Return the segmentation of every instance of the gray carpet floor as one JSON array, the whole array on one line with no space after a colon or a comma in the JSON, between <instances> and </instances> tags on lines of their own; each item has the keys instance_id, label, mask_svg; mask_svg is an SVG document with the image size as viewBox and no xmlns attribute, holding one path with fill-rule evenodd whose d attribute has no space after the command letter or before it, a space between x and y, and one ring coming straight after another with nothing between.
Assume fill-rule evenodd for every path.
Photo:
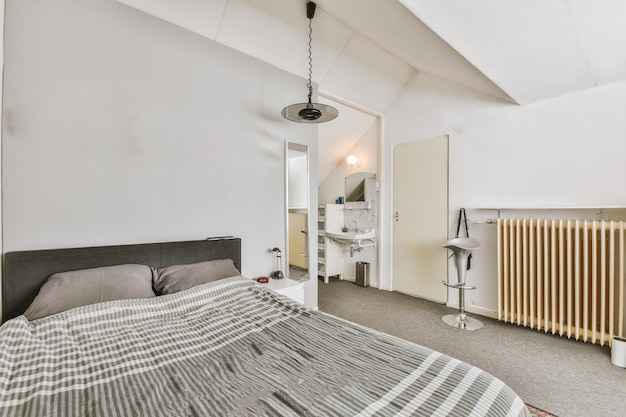
<instances>
[{"instance_id":1,"label":"gray carpet floor","mask_svg":"<svg viewBox=\"0 0 626 417\"><path fill-rule=\"evenodd\" d=\"M611 365L609 348L573 340L479 316L472 316L484 322L484 328L476 331L466 331L453 328L442 322L441 316L457 311L443 305L398 293L358 286L351 282L332 279L328 285L319 280L319 310L345 319L422 345L462 360L483 369L502 380L515 390L526 403L561 417L591 417L626 416L626 369Z\"/></svg>"}]
</instances>

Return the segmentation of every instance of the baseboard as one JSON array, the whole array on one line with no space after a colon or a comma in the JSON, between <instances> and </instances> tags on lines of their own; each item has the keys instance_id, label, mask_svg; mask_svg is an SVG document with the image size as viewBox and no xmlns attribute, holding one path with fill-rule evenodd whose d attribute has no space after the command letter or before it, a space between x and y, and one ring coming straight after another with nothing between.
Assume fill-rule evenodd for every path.
<instances>
[{"instance_id":1,"label":"baseboard","mask_svg":"<svg viewBox=\"0 0 626 417\"><path fill-rule=\"evenodd\" d=\"M494 319L497 319L497 311L482 307L474 305L466 305L466 310L467 312ZM447 303L445 304L449 307L458 309L458 304Z\"/></svg>"},{"instance_id":2,"label":"baseboard","mask_svg":"<svg viewBox=\"0 0 626 417\"><path fill-rule=\"evenodd\" d=\"M497 319L497 311L482 307L468 304L466 307L467 312L490 318ZM370 286L381 290L392 291L394 290L392 288L380 287L377 286L376 283L371 283ZM345 281L356 282L356 278L343 275L341 279ZM448 302L445 306L458 309L458 304L452 304Z\"/></svg>"},{"instance_id":3,"label":"baseboard","mask_svg":"<svg viewBox=\"0 0 626 417\"><path fill-rule=\"evenodd\" d=\"M384 290L392 291L391 289L383 288L379 287L377 282L370 282L368 286L374 288ZM348 277L344 276L340 279L342 280L356 283L356 278L354 277Z\"/></svg>"}]
</instances>

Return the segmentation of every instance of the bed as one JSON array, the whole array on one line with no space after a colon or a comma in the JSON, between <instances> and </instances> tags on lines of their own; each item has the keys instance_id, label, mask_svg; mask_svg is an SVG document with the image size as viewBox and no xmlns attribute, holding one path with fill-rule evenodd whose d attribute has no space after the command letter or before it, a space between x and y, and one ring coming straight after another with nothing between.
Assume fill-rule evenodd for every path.
<instances>
[{"instance_id":1,"label":"bed","mask_svg":"<svg viewBox=\"0 0 626 417\"><path fill-rule=\"evenodd\" d=\"M503 382L477 368L421 346L315 311L240 275L240 239L227 239L6 253L3 286L3 324L0 330L0 416L404 416L530 416L521 399ZM81 287L74 278L86 270L103 283L122 268L124 273L144 277L142 265L150 268L154 296L132 297L134 289L125 290L125 298L101 301L30 319L22 313L31 314L46 286L57 277L68 277L71 288ZM125 269L128 264L134 266L130 273Z\"/></svg>"}]
</instances>

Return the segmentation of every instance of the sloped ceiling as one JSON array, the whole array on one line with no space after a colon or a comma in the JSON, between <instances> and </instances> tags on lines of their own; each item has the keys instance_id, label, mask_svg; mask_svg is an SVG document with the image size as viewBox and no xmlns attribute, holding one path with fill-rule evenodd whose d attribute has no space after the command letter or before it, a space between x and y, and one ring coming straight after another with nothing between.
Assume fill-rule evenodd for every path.
<instances>
[{"instance_id":1,"label":"sloped ceiling","mask_svg":"<svg viewBox=\"0 0 626 417\"><path fill-rule=\"evenodd\" d=\"M320 97L318 101L321 103L330 105L336 108L341 116L332 122L318 124L318 182L321 184L332 171L340 164L346 164L346 157L350 154L353 147L365 134L370 127L376 122L377 118L372 115L343 104L330 100L324 97Z\"/></svg>"},{"instance_id":2,"label":"sloped ceiling","mask_svg":"<svg viewBox=\"0 0 626 417\"><path fill-rule=\"evenodd\" d=\"M429 27L518 103L526 104L583 90L626 80L626 2L619 0L535 0L513 1L490 0L470 1L440 0L399 0Z\"/></svg>"},{"instance_id":3,"label":"sloped ceiling","mask_svg":"<svg viewBox=\"0 0 626 417\"><path fill-rule=\"evenodd\" d=\"M451 0L317 0L317 11L313 20L313 80L324 94L382 114L402 89L418 71L424 71L482 93L522 105L590 88L626 80L626 0L530 0L518 1L484 0L465 1ZM255 57L304 78L308 77L307 41L309 23L305 13L305 0L117 0L125 4ZM320 129L320 149L347 148L349 139L328 136L323 132L367 131L367 118L352 118L353 112L343 110L330 128ZM320 182L331 171L320 165ZM302 100L306 98L306 90L303 84Z\"/></svg>"}]
</instances>

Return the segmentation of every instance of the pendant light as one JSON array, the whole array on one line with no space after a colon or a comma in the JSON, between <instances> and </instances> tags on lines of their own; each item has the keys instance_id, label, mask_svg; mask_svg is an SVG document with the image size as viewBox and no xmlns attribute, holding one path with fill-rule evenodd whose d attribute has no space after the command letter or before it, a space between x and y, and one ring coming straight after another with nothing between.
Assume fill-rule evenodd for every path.
<instances>
[{"instance_id":1,"label":"pendant light","mask_svg":"<svg viewBox=\"0 0 626 417\"><path fill-rule=\"evenodd\" d=\"M312 29L311 25L316 9L316 4L311 1L307 2L306 14L309 21L309 35L308 48L309 66L308 81L307 85L308 89L308 102L289 105L283 109L281 113L283 117L291 121L302 123L323 123L334 119L338 116L338 112L334 107L319 103L311 103L312 93L312 59L311 55Z\"/></svg>"}]
</instances>

